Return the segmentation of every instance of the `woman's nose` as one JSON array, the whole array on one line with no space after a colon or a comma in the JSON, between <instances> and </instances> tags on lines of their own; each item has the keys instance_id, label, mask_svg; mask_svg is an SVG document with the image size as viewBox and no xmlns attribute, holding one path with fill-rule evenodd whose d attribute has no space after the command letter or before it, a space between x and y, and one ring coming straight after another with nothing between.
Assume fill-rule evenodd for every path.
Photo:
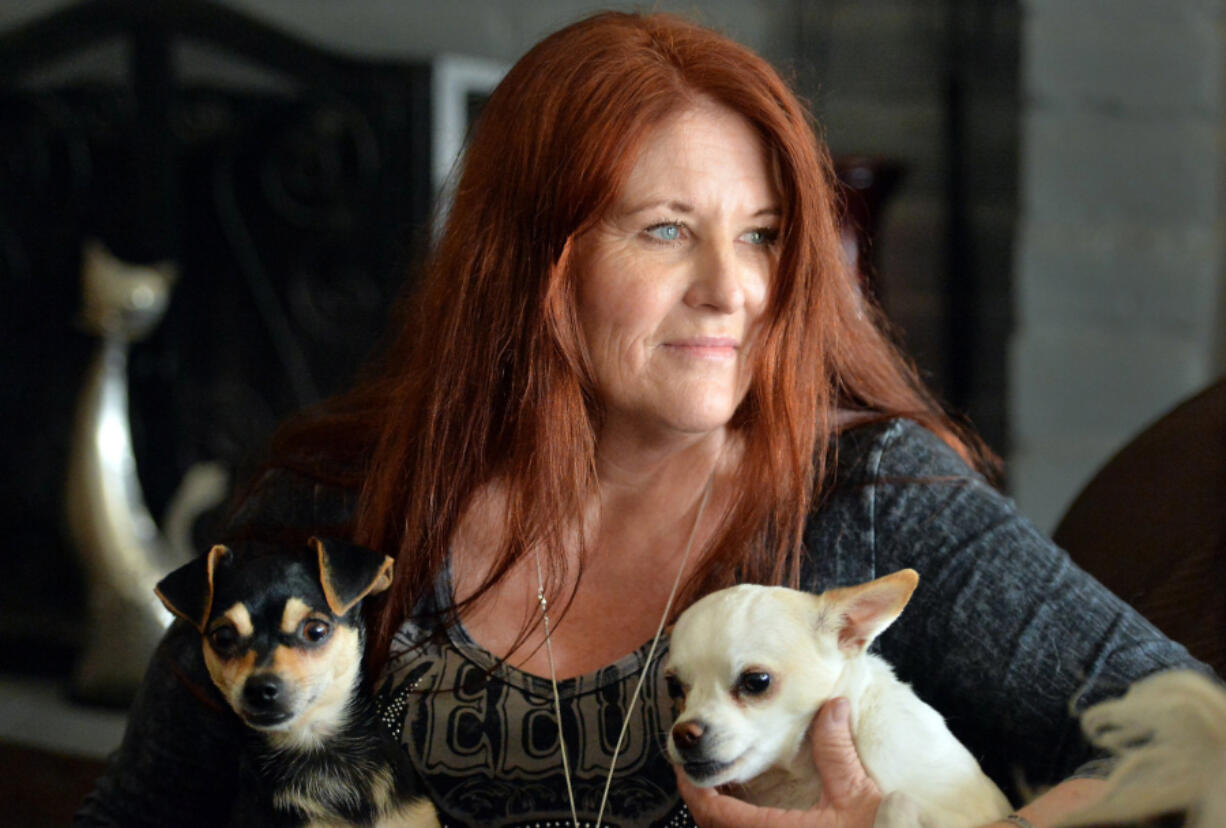
<instances>
[{"instance_id":1,"label":"woman's nose","mask_svg":"<svg viewBox=\"0 0 1226 828\"><path fill-rule=\"evenodd\" d=\"M691 282L685 296L686 303L692 307L708 309L721 313L731 313L740 309L745 303L744 275L741 271L747 265L738 261L734 242L721 243L708 241L700 245L692 265Z\"/></svg>"}]
</instances>

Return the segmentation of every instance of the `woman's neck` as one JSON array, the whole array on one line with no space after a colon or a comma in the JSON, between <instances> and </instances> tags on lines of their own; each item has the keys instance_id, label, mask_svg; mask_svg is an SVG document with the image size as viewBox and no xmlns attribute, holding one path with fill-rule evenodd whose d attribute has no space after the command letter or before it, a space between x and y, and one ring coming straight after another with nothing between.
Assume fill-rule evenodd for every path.
<instances>
[{"instance_id":1,"label":"woman's neck","mask_svg":"<svg viewBox=\"0 0 1226 828\"><path fill-rule=\"evenodd\" d=\"M735 465L735 436L725 428L702 435L680 435L671 440L643 440L639 436L603 432L597 445L596 460L597 490L591 493L591 504L598 505L602 514L627 511L647 514L662 509L674 517L698 501L712 476Z\"/></svg>"},{"instance_id":2,"label":"woman's neck","mask_svg":"<svg viewBox=\"0 0 1226 828\"><path fill-rule=\"evenodd\" d=\"M639 647L653 635L682 562L691 532L695 534L686 570L692 570L734 496L734 445L724 437L717 441L694 441L670 454L604 453L598 460L598 478L583 516L584 542L564 543L563 582L550 584L553 648L559 677L578 675L608 664ZM517 641L524 645L511 656L512 663L536 675L548 675L539 627L521 641L520 634L537 619L539 608L535 599L538 585L533 554L528 554L464 612L464 624L473 639L499 656L510 655ZM505 533L506 484L497 481L487 485L470 510L453 547L453 583L458 601L468 598L489 573ZM713 486L705 508L698 510L709 481Z\"/></svg>"}]
</instances>

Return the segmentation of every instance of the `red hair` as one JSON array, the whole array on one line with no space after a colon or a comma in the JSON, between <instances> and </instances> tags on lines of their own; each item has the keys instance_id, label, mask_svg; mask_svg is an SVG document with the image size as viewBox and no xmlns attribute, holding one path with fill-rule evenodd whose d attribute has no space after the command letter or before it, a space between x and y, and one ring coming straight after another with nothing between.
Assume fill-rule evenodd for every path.
<instances>
[{"instance_id":1,"label":"red hair","mask_svg":"<svg viewBox=\"0 0 1226 828\"><path fill-rule=\"evenodd\" d=\"M778 264L758 341L750 389L730 425L742 435L744 453L735 503L684 592L687 599L736 581L791 582L798 576L803 526L829 466L837 409L856 409L878 419L905 415L924 423L973 462L979 444L950 422L885 335L875 310L865 304L843 261L836 229L836 191L830 162L801 104L766 61L724 36L673 16L607 12L582 20L544 39L515 64L485 106L472 135L444 231L399 319L398 337L373 378L333 405L332 413L287 433L289 442L323 444L341 434L361 455L361 493L353 529L355 540L397 557L396 581L376 610L371 637L373 659L382 660L395 630L439 576L460 520L477 490L497 477L506 486L506 540L484 590L532 548L542 549L559 572L563 530L577 519L595 481L595 436L600 417L599 390L591 384L576 317L570 253L573 239L597 222L619 192L645 135L670 116L708 98L742 115L759 132L775 167L783 211Z\"/></svg>"}]
</instances>

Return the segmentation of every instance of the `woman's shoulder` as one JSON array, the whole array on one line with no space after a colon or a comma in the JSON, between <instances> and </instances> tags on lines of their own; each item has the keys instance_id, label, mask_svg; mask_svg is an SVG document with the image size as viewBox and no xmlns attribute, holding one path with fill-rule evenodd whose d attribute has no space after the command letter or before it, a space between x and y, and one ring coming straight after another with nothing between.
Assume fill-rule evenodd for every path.
<instances>
[{"instance_id":1,"label":"woman's shoulder","mask_svg":"<svg viewBox=\"0 0 1226 828\"><path fill-rule=\"evenodd\" d=\"M900 417L873 421L844 430L836 439L835 482L873 483L894 480L984 479L979 473L972 469L959 453L934 432L915 420Z\"/></svg>"},{"instance_id":2,"label":"woman's shoulder","mask_svg":"<svg viewBox=\"0 0 1226 828\"><path fill-rule=\"evenodd\" d=\"M312 526L322 534L335 534L352 523L358 498L372 456L379 410L368 393L334 399L295 415L281 425L270 441L263 462L237 491L224 524L224 540L238 540L269 533L291 535Z\"/></svg>"},{"instance_id":3,"label":"woman's shoulder","mask_svg":"<svg viewBox=\"0 0 1226 828\"><path fill-rule=\"evenodd\" d=\"M922 523L952 497L974 493L972 498L958 497L969 508L992 503L992 509L1007 508L1004 500L942 437L912 419L894 418L864 423L843 431L835 441L835 456L805 529L805 548L811 551L802 575L809 584L844 585L876 578L876 551L902 528Z\"/></svg>"},{"instance_id":4,"label":"woman's shoulder","mask_svg":"<svg viewBox=\"0 0 1226 828\"><path fill-rule=\"evenodd\" d=\"M236 497L223 533L227 540L273 536L304 531L312 533L336 534L350 527L355 512L359 491L357 484L340 476L326 476L287 466L271 466L258 473Z\"/></svg>"}]
</instances>

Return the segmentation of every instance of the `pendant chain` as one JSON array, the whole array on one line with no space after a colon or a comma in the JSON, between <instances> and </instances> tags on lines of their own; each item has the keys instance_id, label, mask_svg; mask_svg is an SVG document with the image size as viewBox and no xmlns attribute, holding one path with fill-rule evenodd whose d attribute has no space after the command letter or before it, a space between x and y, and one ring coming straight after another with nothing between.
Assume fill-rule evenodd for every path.
<instances>
[{"instance_id":1,"label":"pendant chain","mask_svg":"<svg viewBox=\"0 0 1226 828\"><path fill-rule=\"evenodd\" d=\"M663 612L650 647L641 667L639 677L627 708L606 779L594 828L600 828L617 762L634 709L678 591L699 526L713 486L713 473L706 486ZM535 557L538 585L537 597L542 617L545 643L563 771L573 824L577 828L579 824L565 738L563 732L560 698L551 642L548 603L546 598L539 549Z\"/></svg>"}]
</instances>

